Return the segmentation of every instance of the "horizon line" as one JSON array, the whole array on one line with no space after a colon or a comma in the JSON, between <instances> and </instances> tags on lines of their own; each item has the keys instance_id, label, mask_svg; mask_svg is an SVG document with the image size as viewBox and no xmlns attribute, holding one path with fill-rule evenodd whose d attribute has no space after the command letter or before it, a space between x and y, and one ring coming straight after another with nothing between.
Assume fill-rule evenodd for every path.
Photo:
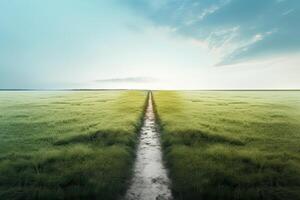
<instances>
[{"instance_id":1,"label":"horizon line","mask_svg":"<svg viewBox=\"0 0 300 200\"><path fill-rule=\"evenodd\" d=\"M90 89L86 88L74 89L36 89L32 88L28 89L10 88L8 89L0 89L0 92L9 91L120 91L124 90L125 91L129 90L146 91L300 91L300 87L299 89L274 89L270 88L266 89L224 89L145 89L147 88L142 89L138 89L130 88L132 89L119 88L115 89L117 88L106 89L102 88Z\"/></svg>"}]
</instances>

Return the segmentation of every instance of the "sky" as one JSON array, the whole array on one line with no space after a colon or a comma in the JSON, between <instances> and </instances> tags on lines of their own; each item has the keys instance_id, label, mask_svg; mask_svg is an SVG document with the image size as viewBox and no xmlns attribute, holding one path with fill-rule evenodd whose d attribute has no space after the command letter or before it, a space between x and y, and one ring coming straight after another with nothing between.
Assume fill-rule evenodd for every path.
<instances>
[{"instance_id":1,"label":"sky","mask_svg":"<svg viewBox=\"0 0 300 200\"><path fill-rule=\"evenodd\" d=\"M237 89L300 89L300 0L294 0L107 0L0 0L0 89L77 89L81 88L92 89Z\"/></svg>"}]
</instances>

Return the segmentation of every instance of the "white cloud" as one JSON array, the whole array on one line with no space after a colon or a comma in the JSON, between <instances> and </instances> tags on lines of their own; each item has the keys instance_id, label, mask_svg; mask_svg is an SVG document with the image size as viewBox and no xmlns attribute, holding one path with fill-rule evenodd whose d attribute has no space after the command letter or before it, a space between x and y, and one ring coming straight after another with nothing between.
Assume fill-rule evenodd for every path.
<instances>
[{"instance_id":1,"label":"white cloud","mask_svg":"<svg viewBox=\"0 0 300 200\"><path fill-rule=\"evenodd\" d=\"M263 35L261 34L257 34L255 35L254 36L252 40L254 44L255 43L259 41L263 40Z\"/></svg>"},{"instance_id":2,"label":"white cloud","mask_svg":"<svg viewBox=\"0 0 300 200\"><path fill-rule=\"evenodd\" d=\"M200 14L193 18L186 21L185 24L187 25L191 25L199 21L201 21L203 20L210 15L214 14L216 12L222 8L222 7L231 2L231 0L224 0L217 4L214 4L203 9ZM193 6L196 7L200 4L198 3L194 3Z\"/></svg>"}]
</instances>

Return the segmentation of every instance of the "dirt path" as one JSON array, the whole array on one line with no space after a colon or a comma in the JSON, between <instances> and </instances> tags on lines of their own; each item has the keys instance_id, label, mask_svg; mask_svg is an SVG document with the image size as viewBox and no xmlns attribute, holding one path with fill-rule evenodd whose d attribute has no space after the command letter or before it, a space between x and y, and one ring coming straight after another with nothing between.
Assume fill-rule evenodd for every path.
<instances>
[{"instance_id":1,"label":"dirt path","mask_svg":"<svg viewBox=\"0 0 300 200\"><path fill-rule=\"evenodd\" d=\"M126 200L168 200L173 199L169 188L170 182L167 176L167 172L163 164L162 160L162 156L161 147L159 139L159 134L156 129L155 118L152 101L152 93L150 93L147 110L144 119L144 124L141 130L138 148L137 151L137 157L135 162L133 179L125 197Z\"/></svg>"}]
</instances>

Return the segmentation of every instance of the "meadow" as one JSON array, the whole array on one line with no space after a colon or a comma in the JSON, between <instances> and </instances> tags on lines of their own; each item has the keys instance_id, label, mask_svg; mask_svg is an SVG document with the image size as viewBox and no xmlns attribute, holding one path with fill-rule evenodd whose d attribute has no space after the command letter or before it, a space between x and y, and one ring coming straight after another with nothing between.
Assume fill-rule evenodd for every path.
<instances>
[{"instance_id":1,"label":"meadow","mask_svg":"<svg viewBox=\"0 0 300 200\"><path fill-rule=\"evenodd\" d=\"M48 92L0 92L0 199L74 199L114 199L123 194L130 176L135 153L138 131L141 126L147 93L142 91L122 91L72 92L62 91Z\"/></svg>"},{"instance_id":2,"label":"meadow","mask_svg":"<svg viewBox=\"0 0 300 200\"><path fill-rule=\"evenodd\" d=\"M293 200L300 199L300 91L294 91L179 91L154 91L154 97L158 121L162 134L162 142L164 153L164 159L170 171L173 193L177 199L214 199L231 200L238 199L245 200L260 199Z\"/></svg>"},{"instance_id":3,"label":"meadow","mask_svg":"<svg viewBox=\"0 0 300 200\"><path fill-rule=\"evenodd\" d=\"M239 199L243 200L262 199L267 200L300 199L300 92L294 91L154 91L153 93L157 122L161 130L161 139L164 157L172 182L172 190L176 199L220 199L225 200ZM139 131L141 127L147 99L147 91L90 91L74 92L70 91L36 92L0 92L0 199L116 199L121 198L129 184L131 175Z\"/></svg>"}]
</instances>

